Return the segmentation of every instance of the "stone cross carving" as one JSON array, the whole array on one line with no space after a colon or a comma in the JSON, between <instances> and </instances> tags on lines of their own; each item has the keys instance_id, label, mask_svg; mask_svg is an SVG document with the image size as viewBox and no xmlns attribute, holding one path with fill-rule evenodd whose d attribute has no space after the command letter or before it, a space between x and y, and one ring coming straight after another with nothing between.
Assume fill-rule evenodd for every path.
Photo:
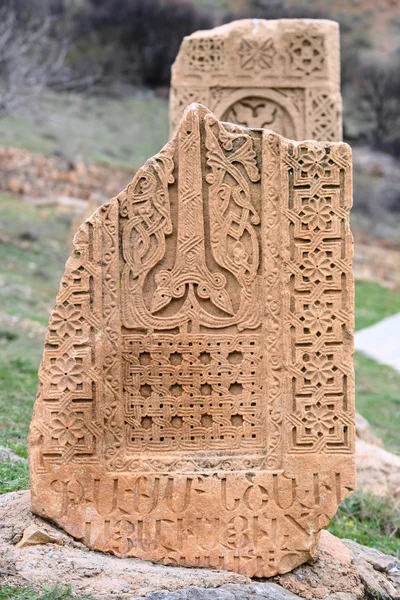
<instances>
[{"instance_id":1,"label":"stone cross carving","mask_svg":"<svg viewBox=\"0 0 400 600\"><path fill-rule=\"evenodd\" d=\"M50 321L39 375L40 383L30 433L30 459L33 512L52 520L93 549L170 564L211 567L262 577L289 570L313 556L320 529L330 521L340 501L354 490L354 439L352 238L348 227L351 198L351 151L345 143L291 142L268 130L252 130L221 122L201 104L188 107L175 137L140 169L126 190L96 211L78 230Z\"/></svg>"},{"instance_id":2,"label":"stone cross carving","mask_svg":"<svg viewBox=\"0 0 400 600\"><path fill-rule=\"evenodd\" d=\"M270 129L292 139L310 139L336 141L342 140L342 107L340 89L340 69L339 28L336 22L325 20L297 19L269 20L248 19L234 22L208 31L198 31L184 39L173 67L170 97L170 116L171 132L175 131L185 107L192 102L200 102L213 111L217 118L249 127Z\"/></svg>"}]
</instances>

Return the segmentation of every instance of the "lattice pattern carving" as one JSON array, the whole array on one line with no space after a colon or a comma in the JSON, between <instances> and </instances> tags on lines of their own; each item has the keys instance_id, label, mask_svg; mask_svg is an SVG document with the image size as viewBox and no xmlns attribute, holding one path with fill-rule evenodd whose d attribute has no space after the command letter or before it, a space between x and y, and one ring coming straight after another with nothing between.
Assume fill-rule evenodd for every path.
<instances>
[{"instance_id":1,"label":"lattice pattern carving","mask_svg":"<svg viewBox=\"0 0 400 600\"><path fill-rule=\"evenodd\" d=\"M194 104L186 112L175 138L140 170L125 191L97 211L77 232L49 326L39 378L40 383L30 434L30 458L33 512L51 519L94 549L166 563L227 568L252 576L269 576L292 568L313 556L320 530L334 514L338 503L354 489L354 402L352 360L352 245L348 215L351 202L351 156L346 144L308 142L292 143L269 131L221 123L206 108Z\"/></svg>"},{"instance_id":2,"label":"lattice pattern carving","mask_svg":"<svg viewBox=\"0 0 400 600\"><path fill-rule=\"evenodd\" d=\"M333 141L340 138L342 126L342 105L340 93L335 95L328 93L323 89L313 89L308 91L307 98L307 119L310 124L311 130L311 139L324 139L329 141Z\"/></svg>"},{"instance_id":3,"label":"lattice pattern carving","mask_svg":"<svg viewBox=\"0 0 400 600\"><path fill-rule=\"evenodd\" d=\"M188 63L188 67L189 71L198 72L217 72L222 70L225 62L224 43L224 39L218 36L211 39L193 38L188 41L187 49Z\"/></svg>"},{"instance_id":4,"label":"lattice pattern carving","mask_svg":"<svg viewBox=\"0 0 400 600\"><path fill-rule=\"evenodd\" d=\"M168 450L224 450L243 447L263 449L265 433L263 426L260 372L260 340L255 336L221 336L216 342L213 336L200 335L187 337L157 334L152 340L147 336L130 336L125 338L124 350L125 370L124 376L127 435L129 447L136 450L164 452Z\"/></svg>"}]
</instances>

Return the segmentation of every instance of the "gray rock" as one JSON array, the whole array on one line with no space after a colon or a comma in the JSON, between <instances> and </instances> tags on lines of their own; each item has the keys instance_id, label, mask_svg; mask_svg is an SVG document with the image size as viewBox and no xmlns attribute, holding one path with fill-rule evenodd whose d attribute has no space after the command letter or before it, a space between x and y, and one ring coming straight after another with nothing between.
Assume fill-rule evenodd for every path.
<instances>
[{"instance_id":1,"label":"gray rock","mask_svg":"<svg viewBox=\"0 0 400 600\"><path fill-rule=\"evenodd\" d=\"M2 446L0 446L0 462L4 462L8 461L13 462L18 462L27 463L27 459L24 458L19 456L13 452L13 451L6 447Z\"/></svg>"},{"instance_id":2,"label":"gray rock","mask_svg":"<svg viewBox=\"0 0 400 600\"><path fill-rule=\"evenodd\" d=\"M333 594L331 594L324 599L326 600L357 600L357 596L346 592L337 592Z\"/></svg>"},{"instance_id":3,"label":"gray rock","mask_svg":"<svg viewBox=\"0 0 400 600\"><path fill-rule=\"evenodd\" d=\"M353 552L353 562L364 585L366 593L373 598L379 598L379 600L400 600L400 560L395 557L387 555L373 548L363 546L351 540L342 540L345 545Z\"/></svg>"},{"instance_id":4,"label":"gray rock","mask_svg":"<svg viewBox=\"0 0 400 600\"><path fill-rule=\"evenodd\" d=\"M138 598L135 600L258 600L303 600L303 598L293 594L275 583L252 583L250 584L226 584L216 588L204 588L196 586L192 586L173 591L159 591L150 593L145 597ZM349 597L343 598L339 597L331 600L354 600Z\"/></svg>"}]
</instances>

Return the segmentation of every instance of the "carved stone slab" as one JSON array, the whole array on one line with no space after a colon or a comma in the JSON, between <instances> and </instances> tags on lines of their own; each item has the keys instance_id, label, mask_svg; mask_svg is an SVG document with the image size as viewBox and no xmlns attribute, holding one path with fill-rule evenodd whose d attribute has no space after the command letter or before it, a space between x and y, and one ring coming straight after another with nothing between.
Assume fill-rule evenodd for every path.
<instances>
[{"instance_id":1,"label":"carved stone slab","mask_svg":"<svg viewBox=\"0 0 400 600\"><path fill-rule=\"evenodd\" d=\"M325 20L299 19L265 20L239 20L208 31L198 31L184 39L172 70L170 101L170 116L171 132L175 131L185 107L192 102L201 102L213 111L217 118L249 127L268 128L290 138L299 140L308 139L338 141L342 139L342 106L340 90L340 68L339 27L336 22Z\"/></svg>"},{"instance_id":2,"label":"carved stone slab","mask_svg":"<svg viewBox=\"0 0 400 600\"><path fill-rule=\"evenodd\" d=\"M352 238L348 227L351 198L351 151L344 143L291 142L267 130L251 130L218 121L205 107L193 104L185 113L175 138L139 171L127 189L87 220L77 233L49 325L39 377L40 385L30 432L30 458L33 512L52 520L93 549L170 564L213 567L261 577L289 570L313 556L320 530L335 513L338 503L354 490L354 443Z\"/></svg>"}]
</instances>

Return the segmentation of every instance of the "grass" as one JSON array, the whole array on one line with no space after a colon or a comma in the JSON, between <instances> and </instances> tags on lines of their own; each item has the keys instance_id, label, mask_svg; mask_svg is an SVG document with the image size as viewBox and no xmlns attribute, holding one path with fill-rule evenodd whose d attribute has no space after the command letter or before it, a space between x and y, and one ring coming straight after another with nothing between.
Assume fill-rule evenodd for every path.
<instances>
[{"instance_id":1,"label":"grass","mask_svg":"<svg viewBox=\"0 0 400 600\"><path fill-rule=\"evenodd\" d=\"M392 452L400 454L400 375L393 369L379 363L360 352L356 352L354 358L356 397L356 408L369 421L374 434L383 440L385 448ZM374 282L356 281L355 321L356 331L368 327L393 314L400 312L400 293L381 286Z\"/></svg>"},{"instance_id":2,"label":"grass","mask_svg":"<svg viewBox=\"0 0 400 600\"><path fill-rule=\"evenodd\" d=\"M331 520L328 530L339 538L351 539L361 544L372 547L383 552L400 558L400 506L395 504L391 498L383 498L372 495L356 492L341 504L335 517Z\"/></svg>"},{"instance_id":3,"label":"grass","mask_svg":"<svg viewBox=\"0 0 400 600\"><path fill-rule=\"evenodd\" d=\"M391 368L380 364L362 353L356 352L355 360L356 404L357 410L370 422L373 433L382 439L386 449L400 455L400 374Z\"/></svg>"},{"instance_id":4,"label":"grass","mask_svg":"<svg viewBox=\"0 0 400 600\"><path fill-rule=\"evenodd\" d=\"M29 488L29 471L27 462L13 462L8 461L4 462L0 462L0 494L7 493Z\"/></svg>"},{"instance_id":5,"label":"grass","mask_svg":"<svg viewBox=\"0 0 400 600\"><path fill-rule=\"evenodd\" d=\"M27 354L26 358L12 355L16 352L23 352L23 336L17 337L15 348L5 349L3 344L0 362L0 412L2 417L0 421L0 445L9 447L14 452L25 459L27 456L26 439L37 386L37 371L40 360L41 348L33 348L29 353L29 347L39 345L39 341L28 340L26 344Z\"/></svg>"},{"instance_id":6,"label":"grass","mask_svg":"<svg viewBox=\"0 0 400 600\"><path fill-rule=\"evenodd\" d=\"M0 263L0 306L3 313L47 325L49 312L53 305L55 292L58 288L63 269L68 253L68 245L71 217L55 208L39 208L15 198L8 194L0 193L1 218L0 223L0 249L2 259ZM15 331L4 334L6 338L15 334Z\"/></svg>"},{"instance_id":7,"label":"grass","mask_svg":"<svg viewBox=\"0 0 400 600\"><path fill-rule=\"evenodd\" d=\"M71 219L61 212L45 208L39 209L6 194L0 194L1 219L0 234L0 344L0 446L6 446L23 458L27 458L27 435L37 388L37 373L43 347L44 334L50 311L53 305L68 253L68 243ZM26 462L6 462L0 463L0 494L29 487L28 467Z\"/></svg>"},{"instance_id":8,"label":"grass","mask_svg":"<svg viewBox=\"0 0 400 600\"><path fill-rule=\"evenodd\" d=\"M387 317L400 312L400 292L391 290L373 282L357 281L356 286L355 319L356 330L366 328Z\"/></svg>"},{"instance_id":9,"label":"grass","mask_svg":"<svg viewBox=\"0 0 400 600\"><path fill-rule=\"evenodd\" d=\"M90 595L80 596L73 595L71 586L56 586L52 588L45 588L41 593L30 589L23 589L7 585L5 586L0 586L0 600L77 600L90 600L94 597Z\"/></svg>"},{"instance_id":10,"label":"grass","mask_svg":"<svg viewBox=\"0 0 400 600\"><path fill-rule=\"evenodd\" d=\"M151 156L158 152L168 139L168 101L164 98L159 98L149 91L140 91L133 95L116 98L98 96L88 97L81 94L65 94L49 93L36 105L34 114L3 118L0 122L0 133L1 145L12 146L46 154L57 152L73 159L79 158L89 162L94 162L136 170Z\"/></svg>"}]
</instances>

